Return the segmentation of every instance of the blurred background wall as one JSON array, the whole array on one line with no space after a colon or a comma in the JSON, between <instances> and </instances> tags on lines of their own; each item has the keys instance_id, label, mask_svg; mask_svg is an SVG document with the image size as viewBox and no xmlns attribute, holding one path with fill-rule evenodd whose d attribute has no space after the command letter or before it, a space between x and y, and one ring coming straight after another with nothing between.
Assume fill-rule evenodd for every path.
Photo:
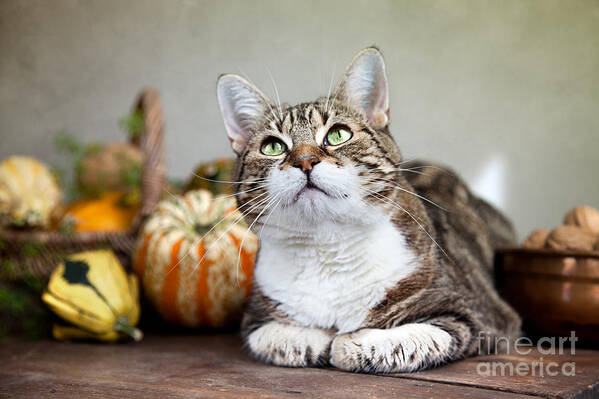
<instances>
[{"instance_id":1,"label":"blurred background wall","mask_svg":"<svg viewBox=\"0 0 599 399\"><path fill-rule=\"evenodd\" d=\"M331 1L63 0L1 0L0 11L0 158L13 154L30 154L59 167L67 162L52 144L57 131L65 128L83 141L124 140L116 121L127 113L138 91L147 85L160 89L165 110L168 172L171 177L186 178L198 162L231 154L215 99L215 80L220 73L235 72L246 75L269 94L273 93L268 71L273 75L283 102L298 102L326 94L332 74L337 78L356 51L371 44L379 45L386 58L391 90L392 130L406 158L423 158L450 165L482 195L504 210L514 221L521 238L533 228L556 226L567 209L582 202L599 208L599 1L508 0L484 1L367 1L351 0Z\"/></svg>"}]
</instances>

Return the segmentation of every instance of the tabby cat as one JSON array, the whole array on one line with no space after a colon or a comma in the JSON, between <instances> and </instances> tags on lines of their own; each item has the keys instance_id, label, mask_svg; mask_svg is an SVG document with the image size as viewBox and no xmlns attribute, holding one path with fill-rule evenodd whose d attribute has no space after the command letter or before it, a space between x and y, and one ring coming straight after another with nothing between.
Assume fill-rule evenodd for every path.
<instances>
[{"instance_id":1,"label":"tabby cat","mask_svg":"<svg viewBox=\"0 0 599 399\"><path fill-rule=\"evenodd\" d=\"M242 322L242 336L251 355L271 364L295 367L332 365L347 371L381 373L417 371L477 353L479 348L495 347L484 343L499 337L513 338L519 334L520 317L499 297L493 286L493 248L514 242L514 233L509 221L488 204L473 195L456 175L437 167L405 162L389 130L388 84L383 57L377 48L366 48L354 57L336 88L328 96L294 106L275 104L250 82L236 75L226 74L218 79L217 94L228 137L237 158L234 189L246 220L261 239L255 268L254 291Z\"/></svg>"}]
</instances>

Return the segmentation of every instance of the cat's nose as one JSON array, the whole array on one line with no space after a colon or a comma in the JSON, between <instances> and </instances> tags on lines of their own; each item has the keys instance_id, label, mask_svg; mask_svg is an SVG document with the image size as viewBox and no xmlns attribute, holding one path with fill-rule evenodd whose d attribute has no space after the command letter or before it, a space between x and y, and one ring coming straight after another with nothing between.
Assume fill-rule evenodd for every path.
<instances>
[{"instance_id":1,"label":"cat's nose","mask_svg":"<svg viewBox=\"0 0 599 399\"><path fill-rule=\"evenodd\" d=\"M312 167L320 162L320 159L316 156L311 154L307 154L299 157L294 160L293 165L295 167L301 168L303 172L311 171Z\"/></svg>"}]
</instances>

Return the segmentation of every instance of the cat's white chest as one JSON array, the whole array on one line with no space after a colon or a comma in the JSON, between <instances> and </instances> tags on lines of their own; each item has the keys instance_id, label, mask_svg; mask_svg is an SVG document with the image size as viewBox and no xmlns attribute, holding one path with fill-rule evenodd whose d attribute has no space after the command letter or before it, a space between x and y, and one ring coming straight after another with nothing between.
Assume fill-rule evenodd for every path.
<instances>
[{"instance_id":1,"label":"cat's white chest","mask_svg":"<svg viewBox=\"0 0 599 399\"><path fill-rule=\"evenodd\" d=\"M411 274L418 265L414 255L405 244L405 239L389 220L384 220L381 224L366 226L327 226L326 235L319 231L311 238L296 236L291 232L279 232L274 237L270 234L263 238L255 274L256 281L265 295L280 303L279 308L295 320L307 326L326 328L336 328L342 333L353 331L359 328L372 308L385 298L386 291Z\"/></svg>"}]
</instances>

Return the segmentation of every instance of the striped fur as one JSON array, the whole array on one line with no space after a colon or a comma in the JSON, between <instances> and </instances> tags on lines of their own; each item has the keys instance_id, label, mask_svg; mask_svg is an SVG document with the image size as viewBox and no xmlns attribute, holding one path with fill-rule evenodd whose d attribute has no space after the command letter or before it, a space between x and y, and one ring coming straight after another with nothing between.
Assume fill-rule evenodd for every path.
<instances>
[{"instance_id":1,"label":"striped fur","mask_svg":"<svg viewBox=\"0 0 599 399\"><path fill-rule=\"evenodd\" d=\"M218 92L257 96L253 99L243 99L245 109L233 110L219 97L225 118L231 140L238 155L235 189L239 207L246 210L246 220L261 237L261 246L257 257L253 296L246 310L241 332L251 354L265 361L286 366L316 366L328 364L356 372L397 372L423 369L477 353L477 335L484 331L486 338L518 336L520 318L494 291L492 267L494 248L515 241L511 224L496 210L472 194L455 174L439 167L405 162L389 130L384 64L378 50L370 48L358 54L331 96L293 106L275 104L241 78L226 75L227 89ZM335 126L350 130L353 135L347 142L337 146L326 145L323 138ZM268 137L277 137L288 147L281 156L270 157L262 154L260 148ZM234 111L245 112L248 106L258 107L240 116L244 124L228 120ZM312 171L300 170L298 160L315 159ZM244 86L241 92L235 92L235 83ZM239 131L241 125L249 126L250 132ZM260 115L248 124L248 115ZM272 198L260 205L259 198ZM319 190L309 189L310 182ZM268 182L257 186L256 181Z\"/></svg>"}]
</instances>

